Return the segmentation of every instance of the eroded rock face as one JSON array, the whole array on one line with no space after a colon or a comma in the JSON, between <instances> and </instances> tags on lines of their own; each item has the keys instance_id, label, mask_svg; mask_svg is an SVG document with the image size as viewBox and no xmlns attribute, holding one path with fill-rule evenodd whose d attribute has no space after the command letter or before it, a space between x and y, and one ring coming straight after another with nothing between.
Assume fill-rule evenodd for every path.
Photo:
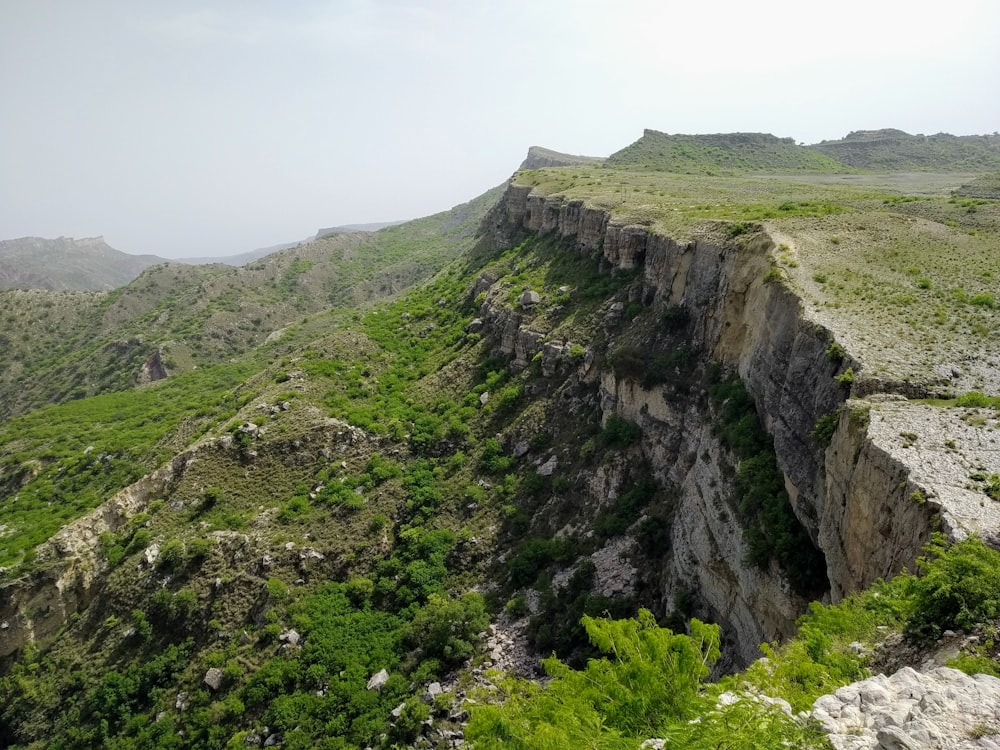
<instances>
[{"instance_id":1,"label":"eroded rock face","mask_svg":"<svg viewBox=\"0 0 1000 750\"><path fill-rule=\"evenodd\" d=\"M766 283L774 242L763 232L734 241L709 230L688 242L678 242L637 225L619 226L609 213L557 197L534 194L529 186L511 186L491 217L494 241L506 247L531 232L556 235L610 269L642 268L640 299L660 310L679 305L686 312L691 346L707 359L735 368L755 401L760 418L773 438L776 456L796 516L827 559L828 576L834 600L912 565L936 524L956 539L973 532L1000 543L1000 508L993 509L981 488L968 487L970 473L1000 473L1000 450L993 450L989 430L970 435L920 411L931 407L878 401L880 380L867 375L857 381L857 395L870 396L873 419L851 422L852 409L844 411L828 449L811 436L818 421L840 408L850 394L850 384L838 383L834 376L848 367L859 373L876 364L829 355L837 335L806 310L797 294L784 283ZM671 565L677 586L695 586L708 607L718 612L724 629L733 628L742 655L753 656L758 642L789 633L801 607L776 573L746 570L741 534L735 519L725 518L725 504L705 489L729 481L684 456L705 454L715 461L721 450L703 425L654 394L593 367L593 358L585 359L586 378L600 380L603 414L616 413L643 425L643 449L661 475L685 488L672 535L675 551ZM497 333L503 352L514 353L517 363L530 359L521 338L524 327L517 315L487 304L482 312L486 330ZM901 447L899 437L910 423L927 424L915 446ZM924 395L921 384L888 384L886 390ZM966 437L934 438L935 431L960 434ZM944 450L943 438L952 440L952 448ZM936 439L937 450L924 448Z\"/></svg>"},{"instance_id":2,"label":"eroded rock face","mask_svg":"<svg viewBox=\"0 0 1000 750\"><path fill-rule=\"evenodd\" d=\"M794 622L808 602L793 593L780 572L745 564L750 551L731 505L730 477L734 470L733 459L721 446L702 410L692 403L676 403L665 399L662 389L644 389L633 382L617 380L611 372L603 372L601 384L602 406L605 414L618 414L642 426L644 448L659 484L676 489L676 509L670 531L669 553L663 563L661 597L671 610L686 592L697 592L698 616L720 623L728 646L723 667L739 667L759 655L759 643L782 639L794 634Z\"/></svg>"},{"instance_id":3,"label":"eroded rock face","mask_svg":"<svg viewBox=\"0 0 1000 750\"><path fill-rule=\"evenodd\" d=\"M200 450L194 449L179 455L160 469L126 488L86 516L63 528L38 548L36 556L38 572L0 585L0 620L9 624L0 640L0 667L5 668L11 659L29 643L46 640L56 633L70 615L85 608L97 594L101 578L107 567L107 562L100 552L100 535L108 531L117 531L134 515L144 510L153 499L163 496L178 481Z\"/></svg>"},{"instance_id":4,"label":"eroded rock face","mask_svg":"<svg viewBox=\"0 0 1000 750\"><path fill-rule=\"evenodd\" d=\"M200 462L240 462L231 435L206 441L178 455L164 466L122 490L85 516L66 526L37 548L35 572L0 584L0 625L7 624L0 631L0 673L4 672L27 644L49 640L74 613L82 611L100 594L109 563L101 550L100 537L106 532L119 533L136 514L146 511L153 500L170 497ZM345 423L323 417L310 430L287 442L259 443L261 451L286 460L305 451L311 460L314 455L333 455L336 449L359 444L376 451L379 440ZM232 532L214 532L213 536L218 548L235 568L257 551L250 537ZM288 551L304 565L323 556L314 550Z\"/></svg>"}]
</instances>

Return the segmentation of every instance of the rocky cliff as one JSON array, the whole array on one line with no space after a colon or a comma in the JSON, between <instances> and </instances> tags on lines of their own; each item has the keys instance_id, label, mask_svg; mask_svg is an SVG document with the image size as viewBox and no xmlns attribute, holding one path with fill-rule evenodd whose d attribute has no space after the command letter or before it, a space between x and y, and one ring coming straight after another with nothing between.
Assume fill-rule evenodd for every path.
<instances>
[{"instance_id":1,"label":"rocky cliff","mask_svg":"<svg viewBox=\"0 0 1000 750\"><path fill-rule=\"evenodd\" d=\"M834 377L848 369L861 373L867 365L835 345L838 331L813 320L794 289L774 266L772 238L763 230L733 236L724 225L706 226L689 242L677 242L644 226L619 224L612 213L513 183L486 222L496 245L509 248L531 233L557 237L612 272L641 268L641 276L628 293L661 311L679 305L689 316L690 345L703 359L736 370L755 402L759 417L774 440L774 450L795 515L826 558L830 592L834 599L912 565L932 530L939 527L958 538L971 531L989 536L999 521L981 487L965 487L973 467L988 474L999 469L989 433L958 420L952 410L911 404L898 395L887 401L876 392L846 408L850 379ZM663 577L666 601L684 589L697 591L702 604L736 640L741 658L753 658L760 642L789 634L805 603L793 594L779 570L748 567L746 543L729 506L734 460L720 444L703 409L665 399L662 388L646 389L605 369L598 374L604 418L613 413L637 422L643 428L643 451L658 478L680 489L680 496L671 534L670 570ZM488 300L482 312L487 330L523 365L546 346L544 334L532 330L530 319ZM814 427L824 418L832 420L842 410L828 447L814 438Z\"/></svg>"},{"instance_id":2,"label":"rocky cliff","mask_svg":"<svg viewBox=\"0 0 1000 750\"><path fill-rule=\"evenodd\" d=\"M0 586L0 667L0 673L4 672L11 658L15 658L27 644L48 640L60 629L70 616L88 606L100 589L108 564L101 552L100 540L102 533L118 531L136 514L144 510L152 500L165 496L181 477L202 449L194 449L178 455L169 463L120 492L86 516L67 526L38 548L36 572L13 580Z\"/></svg>"}]
</instances>

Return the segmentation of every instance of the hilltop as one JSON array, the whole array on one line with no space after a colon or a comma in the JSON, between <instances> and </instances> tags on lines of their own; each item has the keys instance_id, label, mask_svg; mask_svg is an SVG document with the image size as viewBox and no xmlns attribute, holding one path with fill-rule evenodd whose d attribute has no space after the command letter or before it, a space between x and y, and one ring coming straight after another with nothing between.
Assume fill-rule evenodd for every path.
<instances>
[{"instance_id":1,"label":"hilltop","mask_svg":"<svg viewBox=\"0 0 1000 750\"><path fill-rule=\"evenodd\" d=\"M930 135L913 135L897 129L853 131L840 140L826 141L808 146L809 150L824 155L852 168L884 171L937 170L985 172L1000 169L1000 134L955 136L945 133Z\"/></svg>"},{"instance_id":2,"label":"hilltop","mask_svg":"<svg viewBox=\"0 0 1000 750\"><path fill-rule=\"evenodd\" d=\"M537 146L533 146L529 148L527 156L521 165L519 169L535 169L549 167L571 166L578 164L596 164L604 161L604 157L596 157L572 155Z\"/></svg>"},{"instance_id":3,"label":"hilltop","mask_svg":"<svg viewBox=\"0 0 1000 750\"><path fill-rule=\"evenodd\" d=\"M25 237L0 241L0 289L45 289L59 291L106 291L122 286L135 278L146 268L166 261L162 258L150 255L130 255L111 248L102 237L77 239L62 237L55 239Z\"/></svg>"},{"instance_id":4,"label":"hilltop","mask_svg":"<svg viewBox=\"0 0 1000 750\"><path fill-rule=\"evenodd\" d=\"M740 133L697 135L669 134L647 129L639 140L608 157L606 165L641 170L654 170L685 174L806 171L821 172L845 171L843 164L798 145L790 138L780 138L765 133Z\"/></svg>"}]
</instances>

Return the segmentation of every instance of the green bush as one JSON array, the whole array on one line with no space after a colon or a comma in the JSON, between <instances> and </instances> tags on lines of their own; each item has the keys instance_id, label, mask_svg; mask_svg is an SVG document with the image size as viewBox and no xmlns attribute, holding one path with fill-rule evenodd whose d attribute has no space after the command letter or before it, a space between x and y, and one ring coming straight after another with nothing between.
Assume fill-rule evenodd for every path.
<instances>
[{"instance_id":1,"label":"green bush","mask_svg":"<svg viewBox=\"0 0 1000 750\"><path fill-rule=\"evenodd\" d=\"M474 747L531 750L539 747L562 748L590 747L609 748L634 747L645 738L663 736L666 728L696 716L703 706L698 696L701 684L720 654L718 627L691 620L689 636L658 627L650 611L641 610L637 620L613 620L584 617L581 621L592 643L606 658L590 661L583 671L574 671L554 657L542 662L550 679L544 688L526 680L507 680L503 687L508 699L502 704L474 705L467 733Z\"/></svg>"},{"instance_id":2,"label":"green bush","mask_svg":"<svg viewBox=\"0 0 1000 750\"><path fill-rule=\"evenodd\" d=\"M988 547L977 537L971 537L948 546L940 535L927 548L928 555L917 562L921 573L915 583L915 605L908 626L908 632L921 639L937 639L945 629L972 630L977 624L1000 618L1000 554Z\"/></svg>"},{"instance_id":3,"label":"green bush","mask_svg":"<svg viewBox=\"0 0 1000 750\"><path fill-rule=\"evenodd\" d=\"M457 666L472 654L480 634L490 622L483 597L475 592L468 592L457 600L437 594L431 594L426 603L415 615L404 631L404 638L411 647L419 649L423 658L437 659L446 667Z\"/></svg>"},{"instance_id":4,"label":"green bush","mask_svg":"<svg viewBox=\"0 0 1000 750\"><path fill-rule=\"evenodd\" d=\"M979 391L971 391L956 398L956 406L968 408L985 408L991 406L994 401L984 393Z\"/></svg>"},{"instance_id":5,"label":"green bush","mask_svg":"<svg viewBox=\"0 0 1000 750\"><path fill-rule=\"evenodd\" d=\"M642 432L639 425L613 413L607 420L599 436L599 442L603 447L612 448L625 448L637 441L641 436Z\"/></svg>"},{"instance_id":6,"label":"green bush","mask_svg":"<svg viewBox=\"0 0 1000 750\"><path fill-rule=\"evenodd\" d=\"M830 445L834 434L839 424L840 418L840 410L838 409L818 418L816 423L810 433L811 437L821 446L825 448Z\"/></svg>"},{"instance_id":7,"label":"green bush","mask_svg":"<svg viewBox=\"0 0 1000 750\"><path fill-rule=\"evenodd\" d=\"M164 572L175 572L183 566L185 559L185 545L180 539L174 538L167 541L160 550L156 563L158 569Z\"/></svg>"},{"instance_id":8,"label":"green bush","mask_svg":"<svg viewBox=\"0 0 1000 750\"><path fill-rule=\"evenodd\" d=\"M519 588L533 584L542 570L555 562L568 562L575 555L575 545L569 539L543 538L534 538L527 541L519 553L510 561L509 568L511 581L514 586Z\"/></svg>"}]
</instances>

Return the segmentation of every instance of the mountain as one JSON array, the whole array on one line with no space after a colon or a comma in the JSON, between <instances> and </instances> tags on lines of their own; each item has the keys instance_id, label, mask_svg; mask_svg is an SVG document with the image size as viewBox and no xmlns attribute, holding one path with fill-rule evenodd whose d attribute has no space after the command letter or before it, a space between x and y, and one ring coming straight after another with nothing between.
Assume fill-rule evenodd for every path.
<instances>
[{"instance_id":1,"label":"mountain","mask_svg":"<svg viewBox=\"0 0 1000 750\"><path fill-rule=\"evenodd\" d=\"M506 184L449 211L375 232L326 236L245 265L157 266L115 292L0 292L0 745L7 747L638 747L650 740L685 748L920 746L926 736L955 747L991 732L1000 702L997 680L961 672L1000 674L994 630L1000 617L1000 461L993 441L1000 395L995 339L1000 323L994 276L983 260L1000 255L1000 202L952 194L965 174L711 170L697 153L690 174L597 162L518 170ZM774 136L710 136L759 166L802 153Z\"/></svg>"},{"instance_id":2,"label":"mountain","mask_svg":"<svg viewBox=\"0 0 1000 750\"><path fill-rule=\"evenodd\" d=\"M280 251L237 268L222 264L190 265L171 261L148 269L134 281L109 293L98 295L47 294L0 290L0 328L5 346L0 349L0 418L19 414L45 404L131 388L150 379L150 371L162 372L159 362L170 372L181 372L247 355L267 341L282 339L289 324L321 311L356 306L395 294L424 279L467 247L483 214L499 193L499 188L445 212L378 231L333 234Z\"/></svg>"},{"instance_id":3,"label":"mountain","mask_svg":"<svg viewBox=\"0 0 1000 750\"><path fill-rule=\"evenodd\" d=\"M212 256L183 258L178 261L190 264L202 265L218 263L238 267L278 252L296 247L332 234L344 234L360 232L374 232L387 227L394 226L405 222L381 222L375 223L345 225L317 230L315 234L308 238L297 242L283 243L261 248L238 254L226 256Z\"/></svg>"},{"instance_id":4,"label":"mountain","mask_svg":"<svg viewBox=\"0 0 1000 750\"><path fill-rule=\"evenodd\" d=\"M912 135L898 129L855 130L840 140L826 141L808 146L809 150L836 160L850 167L886 171L932 170L984 172L1000 169L1000 134L956 136L945 133L930 135Z\"/></svg>"},{"instance_id":5,"label":"mountain","mask_svg":"<svg viewBox=\"0 0 1000 750\"><path fill-rule=\"evenodd\" d=\"M765 133L739 133L696 135L670 134L648 129L638 141L611 155L606 162L609 166L696 174L705 173L782 172L793 171L836 172L845 170L843 165L825 155L821 155L796 144L792 138L780 138Z\"/></svg>"},{"instance_id":6,"label":"mountain","mask_svg":"<svg viewBox=\"0 0 1000 750\"><path fill-rule=\"evenodd\" d=\"M530 146L527 156L518 169L536 169L550 167L570 166L580 164L595 164L604 162L604 157L598 157L582 156L567 154L537 146Z\"/></svg>"},{"instance_id":7,"label":"mountain","mask_svg":"<svg viewBox=\"0 0 1000 750\"><path fill-rule=\"evenodd\" d=\"M92 290L110 290L128 283L148 267L168 261L153 255L130 255L111 248L102 237L76 239L64 237L53 239L27 237L0 241L0 289L42 289L71 291Z\"/></svg>"}]
</instances>

